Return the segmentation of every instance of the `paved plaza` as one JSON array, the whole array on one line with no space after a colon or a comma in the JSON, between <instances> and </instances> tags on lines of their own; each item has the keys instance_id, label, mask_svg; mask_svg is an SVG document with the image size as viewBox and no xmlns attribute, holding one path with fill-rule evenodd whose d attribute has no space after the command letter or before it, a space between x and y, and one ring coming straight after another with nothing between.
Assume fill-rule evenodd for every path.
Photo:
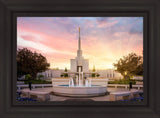
<instances>
[{"instance_id":1,"label":"paved plaza","mask_svg":"<svg viewBox=\"0 0 160 118\"><path fill-rule=\"evenodd\" d=\"M38 88L32 89L32 91L49 92L50 94L50 101L109 101L109 95L107 94L102 96L94 97L87 97L79 98L73 97L69 97L54 95L53 90L53 88L52 87L48 87L46 88ZM128 89L120 88L106 88L108 89L108 92L112 93L110 92L114 92L117 91L115 92L129 91Z\"/></svg>"}]
</instances>

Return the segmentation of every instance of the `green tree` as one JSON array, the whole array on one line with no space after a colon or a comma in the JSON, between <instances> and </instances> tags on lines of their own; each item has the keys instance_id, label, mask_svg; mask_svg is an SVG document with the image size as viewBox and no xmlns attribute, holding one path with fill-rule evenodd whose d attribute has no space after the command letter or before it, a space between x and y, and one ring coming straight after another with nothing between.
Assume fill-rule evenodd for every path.
<instances>
[{"instance_id":1,"label":"green tree","mask_svg":"<svg viewBox=\"0 0 160 118\"><path fill-rule=\"evenodd\" d=\"M123 56L123 58L121 58L116 62L118 63L113 63L113 64L116 69L116 71L120 72L124 77L125 78L129 78L136 75L143 75L143 60L142 56L139 56L134 53L131 53L126 56Z\"/></svg>"},{"instance_id":2,"label":"green tree","mask_svg":"<svg viewBox=\"0 0 160 118\"><path fill-rule=\"evenodd\" d=\"M67 71L68 71L66 67L65 68L64 73L60 75L62 76L60 77L68 77L68 75Z\"/></svg>"},{"instance_id":3,"label":"green tree","mask_svg":"<svg viewBox=\"0 0 160 118\"><path fill-rule=\"evenodd\" d=\"M92 71L95 72L96 70L95 71L95 66L94 64L93 69Z\"/></svg>"},{"instance_id":4,"label":"green tree","mask_svg":"<svg viewBox=\"0 0 160 118\"><path fill-rule=\"evenodd\" d=\"M29 74L25 75L25 79L28 80L32 79L31 78L31 76L32 75Z\"/></svg>"},{"instance_id":5,"label":"green tree","mask_svg":"<svg viewBox=\"0 0 160 118\"><path fill-rule=\"evenodd\" d=\"M64 77L68 77L68 75L67 70L68 72L67 67L65 67L65 70Z\"/></svg>"},{"instance_id":6,"label":"green tree","mask_svg":"<svg viewBox=\"0 0 160 118\"><path fill-rule=\"evenodd\" d=\"M92 73L93 71L92 76L92 77L96 77L96 75L95 70L96 72L95 68L95 64L93 67Z\"/></svg>"},{"instance_id":7,"label":"green tree","mask_svg":"<svg viewBox=\"0 0 160 118\"><path fill-rule=\"evenodd\" d=\"M50 65L49 62L48 64L46 58L42 55L36 52L33 52L27 49L28 48L24 48L22 49L18 49L17 52L17 76L19 77L23 75L29 74L31 75L33 79L35 79L38 72L42 72L46 70L47 70Z\"/></svg>"},{"instance_id":8,"label":"green tree","mask_svg":"<svg viewBox=\"0 0 160 118\"><path fill-rule=\"evenodd\" d=\"M67 72L67 67L65 67L65 72Z\"/></svg>"}]
</instances>

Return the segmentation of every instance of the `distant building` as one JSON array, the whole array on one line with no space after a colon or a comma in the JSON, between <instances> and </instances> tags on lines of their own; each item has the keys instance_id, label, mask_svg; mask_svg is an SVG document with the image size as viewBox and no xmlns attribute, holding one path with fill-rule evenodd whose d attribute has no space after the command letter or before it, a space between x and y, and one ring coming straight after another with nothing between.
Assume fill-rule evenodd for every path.
<instances>
[{"instance_id":1,"label":"distant building","mask_svg":"<svg viewBox=\"0 0 160 118\"><path fill-rule=\"evenodd\" d=\"M65 73L65 70L63 69L52 69L48 70L44 71L46 72L39 73L37 74L37 78L38 80L38 75L42 75L45 77L40 79L51 80L53 78L60 78L63 73ZM106 69L104 70L96 70L96 74L97 73L100 75L98 76L102 78L115 79L121 79L124 77L119 73L117 72L112 69ZM89 70L90 74L92 71L93 70ZM71 72L69 69L68 72Z\"/></svg>"},{"instance_id":2,"label":"distant building","mask_svg":"<svg viewBox=\"0 0 160 118\"><path fill-rule=\"evenodd\" d=\"M103 77L110 79L122 79L123 77L121 74L112 69L106 69L104 70L96 70L96 71L100 76L98 77L102 77L105 78Z\"/></svg>"},{"instance_id":3,"label":"distant building","mask_svg":"<svg viewBox=\"0 0 160 118\"><path fill-rule=\"evenodd\" d=\"M45 70L47 71L43 72L37 74L37 78L38 80L38 75L42 75L45 76L39 79L42 79L49 80L53 78L61 77L61 74L65 71L61 69L48 69L50 70Z\"/></svg>"}]
</instances>

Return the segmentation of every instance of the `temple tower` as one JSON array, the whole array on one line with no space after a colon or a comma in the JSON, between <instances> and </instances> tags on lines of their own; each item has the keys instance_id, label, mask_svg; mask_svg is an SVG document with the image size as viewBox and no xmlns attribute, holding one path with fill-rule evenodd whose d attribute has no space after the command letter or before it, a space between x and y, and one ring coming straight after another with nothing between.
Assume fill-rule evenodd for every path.
<instances>
[{"instance_id":1,"label":"temple tower","mask_svg":"<svg viewBox=\"0 0 160 118\"><path fill-rule=\"evenodd\" d=\"M82 55L81 44L80 29L79 27L79 35L78 44L77 57L74 59L72 59L70 60L71 64L71 72L79 72L80 69L81 73L83 71L84 72L88 72L89 70L89 60L88 59L84 59Z\"/></svg>"}]
</instances>

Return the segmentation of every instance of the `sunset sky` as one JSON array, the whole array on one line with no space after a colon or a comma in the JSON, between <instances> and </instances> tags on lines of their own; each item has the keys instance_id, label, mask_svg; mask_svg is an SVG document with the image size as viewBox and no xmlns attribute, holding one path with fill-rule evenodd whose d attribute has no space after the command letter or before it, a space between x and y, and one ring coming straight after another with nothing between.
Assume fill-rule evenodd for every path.
<instances>
[{"instance_id":1,"label":"sunset sky","mask_svg":"<svg viewBox=\"0 0 160 118\"><path fill-rule=\"evenodd\" d=\"M79 33L78 32L79 26L81 29L81 45L84 59L89 59L89 68L92 69L94 64L97 69L104 69L113 68L113 63L120 58L132 52L142 56L143 50L143 17L17 17L17 49L25 47L33 51L40 53L47 58L47 60L50 64L50 68L56 68L63 69L66 67L70 70L70 59L74 59L77 54Z\"/></svg>"}]
</instances>

